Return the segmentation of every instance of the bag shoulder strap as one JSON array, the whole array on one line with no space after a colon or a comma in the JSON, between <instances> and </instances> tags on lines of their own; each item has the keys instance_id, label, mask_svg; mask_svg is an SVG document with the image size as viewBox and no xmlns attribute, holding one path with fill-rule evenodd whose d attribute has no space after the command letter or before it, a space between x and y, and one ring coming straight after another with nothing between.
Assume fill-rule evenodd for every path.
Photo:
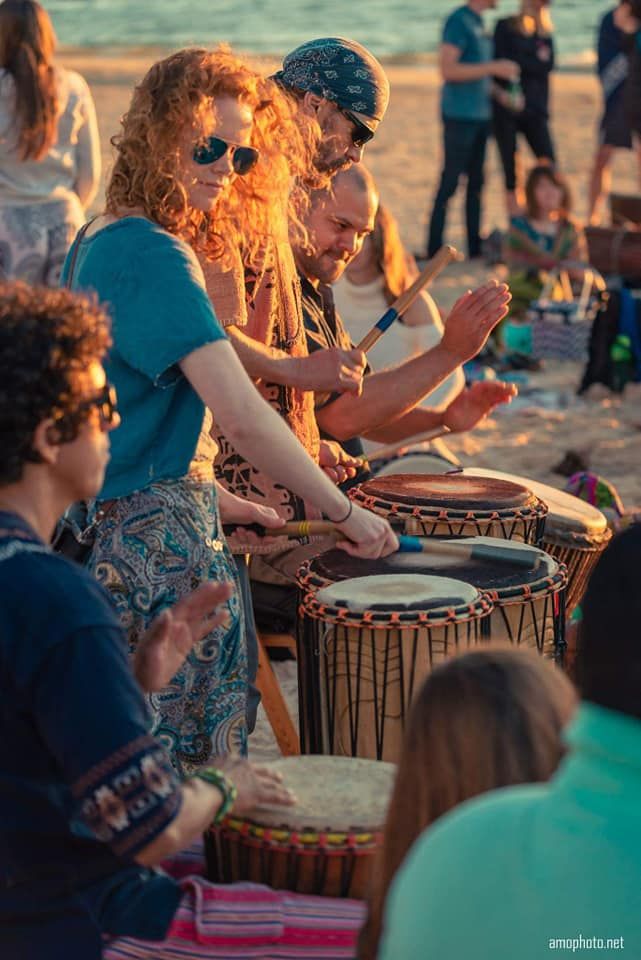
<instances>
[{"instance_id":1,"label":"bag shoulder strap","mask_svg":"<svg viewBox=\"0 0 641 960\"><path fill-rule=\"evenodd\" d=\"M65 283L66 289L71 289L79 247L87 231L97 218L97 216L94 216L82 226L75 238L71 252L71 259Z\"/></svg>"}]
</instances>

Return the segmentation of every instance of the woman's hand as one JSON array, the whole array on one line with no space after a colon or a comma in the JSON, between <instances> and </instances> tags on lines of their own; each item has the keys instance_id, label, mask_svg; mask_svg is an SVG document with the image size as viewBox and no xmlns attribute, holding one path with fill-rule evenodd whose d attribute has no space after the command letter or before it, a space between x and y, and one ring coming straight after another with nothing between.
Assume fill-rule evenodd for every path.
<instances>
[{"instance_id":1,"label":"woman's hand","mask_svg":"<svg viewBox=\"0 0 641 960\"><path fill-rule=\"evenodd\" d=\"M518 391L514 385L498 381L482 381L473 384L461 392L449 405L444 412L443 419L444 424L453 432L464 432L472 429L476 426L500 404L509 403L517 395Z\"/></svg>"},{"instance_id":2,"label":"woman's hand","mask_svg":"<svg viewBox=\"0 0 641 960\"><path fill-rule=\"evenodd\" d=\"M225 622L228 612L224 604L233 592L233 584L226 582L207 582L169 608L165 609L152 623L138 644L133 661L133 670L140 687L147 692L156 692L166 687L181 667L194 645L204 638L216 627Z\"/></svg>"},{"instance_id":3,"label":"woman's hand","mask_svg":"<svg viewBox=\"0 0 641 960\"><path fill-rule=\"evenodd\" d=\"M259 805L268 805L291 806L297 801L295 795L283 785L281 773L259 766L255 766L245 760L236 757L226 759L216 765L233 783L237 790L237 797L232 810L234 815L243 816Z\"/></svg>"},{"instance_id":4,"label":"woman's hand","mask_svg":"<svg viewBox=\"0 0 641 960\"><path fill-rule=\"evenodd\" d=\"M506 284L493 280L473 291L468 291L458 299L451 311L446 322L443 337L438 348L449 352L456 360L455 366L468 361L478 354L485 344L489 335L494 328L507 314L511 295Z\"/></svg>"},{"instance_id":5,"label":"woman's hand","mask_svg":"<svg viewBox=\"0 0 641 960\"><path fill-rule=\"evenodd\" d=\"M398 540L387 520L353 503L351 515L342 523L336 524L337 528L345 535L347 539L338 541L336 545L351 555L372 559L382 557L398 550L399 545Z\"/></svg>"},{"instance_id":6,"label":"woman's hand","mask_svg":"<svg viewBox=\"0 0 641 960\"><path fill-rule=\"evenodd\" d=\"M330 479L337 485L355 477L358 471L362 466L362 460L348 454L337 441L320 440L319 464Z\"/></svg>"}]
</instances>

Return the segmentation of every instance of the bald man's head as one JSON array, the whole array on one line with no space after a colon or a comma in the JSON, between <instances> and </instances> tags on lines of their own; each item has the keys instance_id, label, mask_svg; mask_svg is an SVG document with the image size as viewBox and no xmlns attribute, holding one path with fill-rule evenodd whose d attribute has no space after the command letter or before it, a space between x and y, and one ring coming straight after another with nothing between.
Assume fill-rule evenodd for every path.
<instances>
[{"instance_id":1,"label":"bald man's head","mask_svg":"<svg viewBox=\"0 0 641 960\"><path fill-rule=\"evenodd\" d=\"M373 176L360 164L337 172L327 189L314 193L306 221L311 249L295 248L296 258L300 269L310 279L329 284L335 282L342 274L346 266L360 251L365 237L372 232L378 205L378 193Z\"/></svg>"}]
</instances>

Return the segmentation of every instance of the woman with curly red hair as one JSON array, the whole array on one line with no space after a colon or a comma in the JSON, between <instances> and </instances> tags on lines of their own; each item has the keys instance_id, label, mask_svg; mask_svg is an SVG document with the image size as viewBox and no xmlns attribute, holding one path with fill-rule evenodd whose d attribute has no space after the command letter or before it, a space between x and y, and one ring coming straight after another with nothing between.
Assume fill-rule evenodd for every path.
<instances>
[{"instance_id":1,"label":"woman with curly red hair","mask_svg":"<svg viewBox=\"0 0 641 960\"><path fill-rule=\"evenodd\" d=\"M115 145L118 154L108 188L106 213L92 222L74 244L66 266L66 281L75 288L93 289L111 311L114 341L106 369L118 392L122 424L113 437L111 459L102 490L89 512L98 532L89 565L111 594L127 629L132 651L152 617L206 579L238 580L221 528L212 465L217 450L210 437L211 413L235 446L260 469L308 500L341 525L350 550L374 557L393 550L397 543L387 523L351 505L307 455L250 382L213 311L195 251L206 258L223 257L225 248L258 243L270 220L269 190L290 187L269 156L253 146L253 115L279 94L228 50L183 49L154 65L137 88ZM177 769L183 773L206 763L212 755L246 752L246 654L241 610L236 592L228 603L228 619L196 646L168 688L151 697L155 733L168 746ZM273 525L278 522L272 510L247 508L244 517Z\"/></svg>"}]
</instances>

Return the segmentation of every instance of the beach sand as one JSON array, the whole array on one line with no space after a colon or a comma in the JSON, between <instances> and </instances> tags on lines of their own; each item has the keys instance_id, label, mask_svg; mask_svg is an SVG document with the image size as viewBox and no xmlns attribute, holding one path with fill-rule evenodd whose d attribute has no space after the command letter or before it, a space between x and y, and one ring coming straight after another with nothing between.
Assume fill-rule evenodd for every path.
<instances>
[{"instance_id":1,"label":"beach sand","mask_svg":"<svg viewBox=\"0 0 641 960\"><path fill-rule=\"evenodd\" d=\"M624 399L576 399L575 394L581 371L578 364L549 364L545 373L530 376L530 384L548 390L554 409L519 404L501 411L469 435L448 439L448 443L465 465L486 466L528 476L561 488L566 481L552 470L570 448L585 454L592 469L616 484L627 508L641 504L641 389L629 389ZM411 251L420 251L424 246L428 207L438 180L441 158L441 134L438 113L439 80L436 70L427 67L391 66L389 70L392 93L389 111L373 143L367 147L366 160L377 179L383 199L400 221L402 236ZM560 163L569 180L575 199L575 213L580 218L585 215L587 178L595 144L600 105L598 83L593 75L564 73L554 77L552 102L553 124ZM105 174L111 166L110 137L118 130L119 118L127 107L132 87L156 56L151 51L104 54L70 50L61 58L66 65L81 72L90 83L96 103L102 140ZM432 289L439 304L446 310L463 291L491 275L487 268L462 262L452 265ZM484 230L505 224L502 183L495 146L491 143L488 157L484 213ZM619 192L636 192L636 161L631 153L619 152L614 165L614 187ZM463 197L459 194L451 204L447 240L464 249ZM258 734L252 738L253 754L264 760L273 755L274 747L268 727L262 720ZM296 696L294 664L277 665L291 701ZM102 192L94 205L97 211L102 204ZM267 69L274 65L264 61L259 65Z\"/></svg>"},{"instance_id":2,"label":"beach sand","mask_svg":"<svg viewBox=\"0 0 641 960\"><path fill-rule=\"evenodd\" d=\"M573 396L581 375L579 366L567 364L530 378L530 384L548 386L563 393L565 409L543 413L530 409L502 412L472 434L447 441L463 461L528 475L561 487L564 481L550 471L569 448L587 451L591 467L616 483L627 506L641 503L641 408L637 393L626 403L615 399L575 402ZM366 160L377 179L383 199L398 218L403 238L410 250L423 249L428 207L438 180L441 158L441 134L438 113L439 78L435 68L391 65L388 69L392 91L389 111L374 141L367 147ZM587 174L595 144L600 105L598 83L592 74L564 73L554 76L552 102L553 124L561 165L567 175L575 197L576 215L585 215ZM162 51L112 51L110 55L80 50L66 52L62 62L85 75L94 93L102 140L104 175L108 174L112 160L111 136L119 129L119 119L127 107L133 85ZM432 290L439 304L446 310L466 288L479 284L491 274L488 268L463 262L451 265ZM484 205L484 230L504 225L503 190L494 143L490 144ZM633 154L620 150L614 164L614 184L619 193L636 191L636 166ZM464 249L463 198L461 193L451 203L447 240ZM258 67L268 72L276 67L275 61L256 60ZM93 207L101 209L102 190Z\"/></svg>"}]
</instances>

